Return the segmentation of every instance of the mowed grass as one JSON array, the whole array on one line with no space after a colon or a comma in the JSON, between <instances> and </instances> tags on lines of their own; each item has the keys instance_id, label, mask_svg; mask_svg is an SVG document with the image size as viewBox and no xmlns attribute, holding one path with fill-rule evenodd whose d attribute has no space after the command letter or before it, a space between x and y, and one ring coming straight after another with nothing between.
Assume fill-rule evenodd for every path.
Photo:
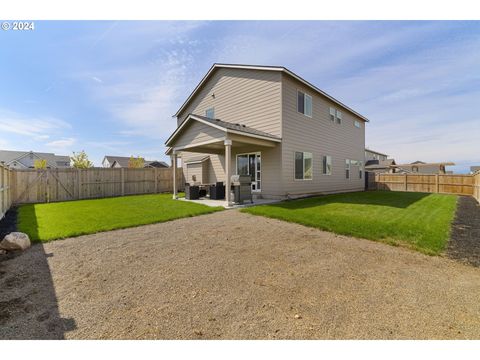
<instances>
[{"instance_id":1,"label":"mowed grass","mask_svg":"<svg viewBox=\"0 0 480 360\"><path fill-rule=\"evenodd\" d=\"M403 245L428 254L439 254L444 250L449 238L451 223L455 214L457 196L453 195L379 191L368 192L346 193L291 201L275 204L241 209L245 212L297 223L336 233L390 243L396 245Z\"/></svg>"},{"instance_id":2,"label":"mowed grass","mask_svg":"<svg viewBox=\"0 0 480 360\"><path fill-rule=\"evenodd\" d=\"M200 215L222 210L222 207L212 207L183 201L173 200L171 194L155 194L153 195L142 195L97 199L41 204L22 205L18 211L17 228L21 231L27 233L32 240L41 242L99 232L167 221L180 218Z\"/></svg>"}]
</instances>

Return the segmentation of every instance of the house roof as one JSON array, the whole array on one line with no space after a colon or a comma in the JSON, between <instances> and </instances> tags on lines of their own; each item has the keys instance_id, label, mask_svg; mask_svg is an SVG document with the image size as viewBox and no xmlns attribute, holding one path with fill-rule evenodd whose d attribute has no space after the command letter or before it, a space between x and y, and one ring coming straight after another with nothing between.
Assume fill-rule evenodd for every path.
<instances>
[{"instance_id":1,"label":"house roof","mask_svg":"<svg viewBox=\"0 0 480 360\"><path fill-rule=\"evenodd\" d=\"M106 158L109 162L111 166L116 162L117 163L122 167L128 167L129 163L130 157L118 156L113 156L107 155L103 158L105 159ZM144 166L158 167L159 166L155 166L155 163L161 164L165 167L169 167L169 165L163 161L151 160L150 161L144 160Z\"/></svg>"},{"instance_id":2,"label":"house roof","mask_svg":"<svg viewBox=\"0 0 480 360\"><path fill-rule=\"evenodd\" d=\"M106 158L112 166L116 161L121 167L128 167L128 163L130 159L130 157L115 156L111 156L107 155L103 158Z\"/></svg>"},{"instance_id":3,"label":"house roof","mask_svg":"<svg viewBox=\"0 0 480 360\"><path fill-rule=\"evenodd\" d=\"M263 139L270 140L277 142L281 142L281 138L271 134L246 126L239 123L234 123L228 122L218 119L212 119L207 117L194 114L189 114L185 120L175 131L167 140L165 143L168 147L173 140L189 122L194 121L198 121L210 126L214 127L227 133L231 133L244 135Z\"/></svg>"},{"instance_id":4,"label":"house roof","mask_svg":"<svg viewBox=\"0 0 480 360\"><path fill-rule=\"evenodd\" d=\"M158 168L163 167L168 168L169 166L166 162L162 161L152 160L154 161L145 161L145 167L156 167Z\"/></svg>"},{"instance_id":5,"label":"house roof","mask_svg":"<svg viewBox=\"0 0 480 360\"><path fill-rule=\"evenodd\" d=\"M285 67L281 66L269 66L253 65L231 64L214 63L209 70L175 114L172 117L177 117L181 111L183 111L197 93L210 77L217 68L228 68L241 69L254 70L275 71L284 73L292 77L318 93L326 97L338 105L344 108L357 116L366 122L370 121L365 117L325 92L309 82L302 78Z\"/></svg>"},{"instance_id":6,"label":"house roof","mask_svg":"<svg viewBox=\"0 0 480 360\"><path fill-rule=\"evenodd\" d=\"M367 169L379 169L388 168L392 165L395 165L395 163L394 159L388 159L386 160L370 160L366 162L365 167Z\"/></svg>"},{"instance_id":7,"label":"house roof","mask_svg":"<svg viewBox=\"0 0 480 360\"><path fill-rule=\"evenodd\" d=\"M54 168L59 167L65 167L64 163L68 163L68 167L70 164L70 156L56 155L53 153L48 153L29 151L20 151L0 150L0 161L1 161L8 165L16 161L21 164L21 160L30 155L40 160L46 160L48 166Z\"/></svg>"},{"instance_id":8,"label":"house roof","mask_svg":"<svg viewBox=\"0 0 480 360\"><path fill-rule=\"evenodd\" d=\"M197 156L191 157L186 161L183 163L188 164L197 163L205 161L211 157L208 155L199 155L201 156Z\"/></svg>"},{"instance_id":9,"label":"house roof","mask_svg":"<svg viewBox=\"0 0 480 360\"><path fill-rule=\"evenodd\" d=\"M440 165L447 166L453 166L456 164L453 162L447 162L431 163L427 163L419 161L420 162L416 162L408 164L403 164L391 165L391 167L410 167L415 166L419 167L436 166L442 166Z\"/></svg>"},{"instance_id":10,"label":"house roof","mask_svg":"<svg viewBox=\"0 0 480 360\"><path fill-rule=\"evenodd\" d=\"M385 156L389 156L387 154L376 151L366 148L365 147L365 151L376 154Z\"/></svg>"}]
</instances>

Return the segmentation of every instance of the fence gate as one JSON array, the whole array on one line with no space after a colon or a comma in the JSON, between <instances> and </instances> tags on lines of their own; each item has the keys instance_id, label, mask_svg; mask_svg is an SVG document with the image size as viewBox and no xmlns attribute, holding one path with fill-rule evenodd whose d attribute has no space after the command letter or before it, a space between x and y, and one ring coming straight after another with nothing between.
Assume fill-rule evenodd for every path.
<instances>
[{"instance_id":1,"label":"fence gate","mask_svg":"<svg viewBox=\"0 0 480 360\"><path fill-rule=\"evenodd\" d=\"M41 203L53 201L65 201L75 199L75 184L71 177L63 170L61 172L57 170L20 170L16 172L15 192L14 203Z\"/></svg>"}]
</instances>

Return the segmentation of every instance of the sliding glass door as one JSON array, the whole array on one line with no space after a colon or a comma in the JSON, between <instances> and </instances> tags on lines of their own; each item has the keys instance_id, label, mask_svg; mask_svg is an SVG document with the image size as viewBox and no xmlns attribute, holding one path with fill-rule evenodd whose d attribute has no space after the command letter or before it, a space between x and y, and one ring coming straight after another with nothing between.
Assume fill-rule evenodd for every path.
<instances>
[{"instance_id":1,"label":"sliding glass door","mask_svg":"<svg viewBox=\"0 0 480 360\"><path fill-rule=\"evenodd\" d=\"M236 172L239 175L250 175L252 183L251 182L252 191L261 191L261 152L257 152L253 153L241 154L237 155L236 166L237 167Z\"/></svg>"}]
</instances>

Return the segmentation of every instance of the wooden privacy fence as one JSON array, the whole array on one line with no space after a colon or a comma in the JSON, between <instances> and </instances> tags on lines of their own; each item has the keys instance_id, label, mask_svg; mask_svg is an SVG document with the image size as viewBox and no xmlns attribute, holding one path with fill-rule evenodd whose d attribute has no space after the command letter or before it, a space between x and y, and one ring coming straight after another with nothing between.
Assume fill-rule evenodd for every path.
<instances>
[{"instance_id":1,"label":"wooden privacy fence","mask_svg":"<svg viewBox=\"0 0 480 360\"><path fill-rule=\"evenodd\" d=\"M99 168L81 169L66 168L68 169L26 170L13 170L12 203L16 204L27 203L38 203L121 196L127 195L160 193L173 191L173 168L143 168L139 169L127 168ZM178 189L183 189L184 182L182 168L178 168L176 177Z\"/></svg>"},{"instance_id":2,"label":"wooden privacy fence","mask_svg":"<svg viewBox=\"0 0 480 360\"><path fill-rule=\"evenodd\" d=\"M12 203L12 190L11 186L12 182L13 171L9 169L2 164L0 164L0 219L2 219L7 211L10 207Z\"/></svg>"},{"instance_id":3,"label":"wooden privacy fence","mask_svg":"<svg viewBox=\"0 0 480 360\"><path fill-rule=\"evenodd\" d=\"M480 174L474 175L433 174L375 174L375 180L373 188L379 190L418 192L437 193L464 195L470 195L475 197L479 200L478 191L479 193Z\"/></svg>"},{"instance_id":4,"label":"wooden privacy fence","mask_svg":"<svg viewBox=\"0 0 480 360\"><path fill-rule=\"evenodd\" d=\"M480 204L480 172L478 172L474 175L474 184L473 195Z\"/></svg>"}]
</instances>

